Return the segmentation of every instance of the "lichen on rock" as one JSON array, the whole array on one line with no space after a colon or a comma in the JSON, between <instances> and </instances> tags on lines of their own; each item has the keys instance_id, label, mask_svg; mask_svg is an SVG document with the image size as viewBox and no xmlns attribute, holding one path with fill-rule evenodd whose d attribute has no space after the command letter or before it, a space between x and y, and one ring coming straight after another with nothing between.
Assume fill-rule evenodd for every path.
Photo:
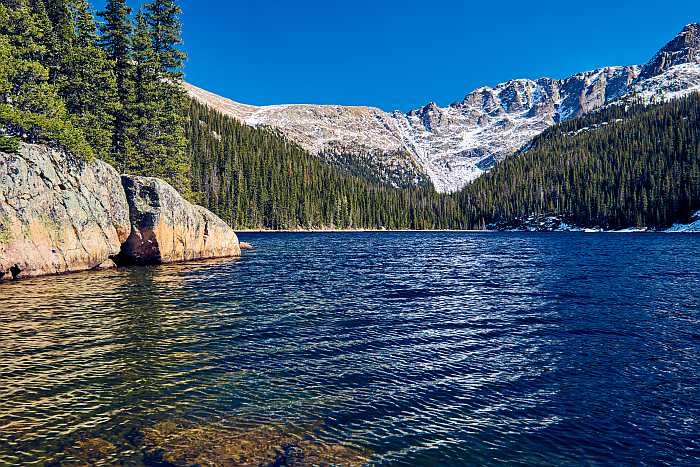
<instances>
[{"instance_id":1,"label":"lichen on rock","mask_svg":"<svg viewBox=\"0 0 700 467\"><path fill-rule=\"evenodd\" d=\"M100 161L84 161L65 152L44 146L23 143L18 154L0 154L0 270L5 270L15 263L23 270L22 277L71 272L90 269L118 252L129 231L128 208L118 174L111 166Z\"/></svg>"}]
</instances>

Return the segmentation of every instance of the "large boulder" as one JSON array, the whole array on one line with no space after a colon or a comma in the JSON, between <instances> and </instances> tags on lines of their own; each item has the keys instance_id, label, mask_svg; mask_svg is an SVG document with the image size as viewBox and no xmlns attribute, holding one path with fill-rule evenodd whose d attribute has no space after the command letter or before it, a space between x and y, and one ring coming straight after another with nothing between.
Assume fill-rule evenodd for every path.
<instances>
[{"instance_id":1,"label":"large boulder","mask_svg":"<svg viewBox=\"0 0 700 467\"><path fill-rule=\"evenodd\" d=\"M238 239L235 233L226 223L206 209L192 204L183 199L175 189L162 180L150 177L122 176L122 182L129 207L131 223L131 232L116 260L118 265L144 265L200 259L239 256L241 252Z\"/></svg>"},{"instance_id":2,"label":"large boulder","mask_svg":"<svg viewBox=\"0 0 700 467\"><path fill-rule=\"evenodd\" d=\"M0 271L7 271L13 264L18 264L24 277L71 272L92 269L120 251L120 247L130 234L129 210L119 175L111 166L98 160L87 162L64 152L41 145L22 144L19 154L0 153Z\"/></svg>"}]
</instances>

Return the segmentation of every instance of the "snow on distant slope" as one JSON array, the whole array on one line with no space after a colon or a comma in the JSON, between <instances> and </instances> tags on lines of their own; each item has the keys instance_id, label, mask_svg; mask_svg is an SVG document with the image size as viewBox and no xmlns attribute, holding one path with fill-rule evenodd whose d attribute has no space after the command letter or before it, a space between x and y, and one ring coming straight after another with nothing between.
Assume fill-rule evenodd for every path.
<instances>
[{"instance_id":1,"label":"snow on distant slope","mask_svg":"<svg viewBox=\"0 0 700 467\"><path fill-rule=\"evenodd\" d=\"M691 24L663 48L645 66L609 67L577 74L561 81L549 78L512 80L493 87L481 87L468 94L463 100L444 108L433 103L406 113L398 112L388 113L376 108L326 105L282 105L259 107L234 102L190 85L186 85L189 94L194 98L250 125L276 128L287 137L312 153L333 161L353 161L351 165L363 166L378 179L397 185L418 183L427 176L439 192L456 191L488 170L501 160L517 151L550 126L624 99L639 99L651 103L677 98L700 90L700 24Z\"/></svg>"},{"instance_id":2,"label":"snow on distant slope","mask_svg":"<svg viewBox=\"0 0 700 467\"><path fill-rule=\"evenodd\" d=\"M697 211L692 217L690 223L686 224L675 224L665 231L669 232L700 232L700 211Z\"/></svg>"},{"instance_id":3,"label":"snow on distant slope","mask_svg":"<svg viewBox=\"0 0 700 467\"><path fill-rule=\"evenodd\" d=\"M404 179L409 184L419 184L426 176L415 155L406 150L395 121L389 114L377 108L367 107L348 107L333 105L293 105L255 106L238 103L186 83L185 88L191 97L223 113L252 126L273 128L280 131L290 140L312 153L334 161L340 160L345 156L357 156L357 164L371 165L372 169L377 172L376 177L398 186L403 185L397 177Z\"/></svg>"}]
</instances>

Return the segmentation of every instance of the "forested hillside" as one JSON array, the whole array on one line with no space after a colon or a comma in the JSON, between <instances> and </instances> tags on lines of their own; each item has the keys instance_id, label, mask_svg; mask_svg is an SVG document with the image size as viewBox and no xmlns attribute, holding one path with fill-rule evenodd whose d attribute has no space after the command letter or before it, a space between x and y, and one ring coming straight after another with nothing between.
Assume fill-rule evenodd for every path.
<instances>
[{"instance_id":1,"label":"forested hillside","mask_svg":"<svg viewBox=\"0 0 700 467\"><path fill-rule=\"evenodd\" d=\"M472 227L534 215L555 215L575 225L610 228L667 226L678 220L687 220L691 212L700 209L700 95L696 95L655 106L632 105L611 107L553 127L534 140L527 151L509 158L460 193L461 203Z\"/></svg>"},{"instance_id":2,"label":"forested hillside","mask_svg":"<svg viewBox=\"0 0 700 467\"><path fill-rule=\"evenodd\" d=\"M193 189L202 205L210 209L236 228L298 229L345 228L429 229L464 228L464 223L458 204L451 196L439 194L430 188L398 189L361 178L324 162L270 130L249 127L193 101L190 108L187 131L191 146Z\"/></svg>"}]
</instances>

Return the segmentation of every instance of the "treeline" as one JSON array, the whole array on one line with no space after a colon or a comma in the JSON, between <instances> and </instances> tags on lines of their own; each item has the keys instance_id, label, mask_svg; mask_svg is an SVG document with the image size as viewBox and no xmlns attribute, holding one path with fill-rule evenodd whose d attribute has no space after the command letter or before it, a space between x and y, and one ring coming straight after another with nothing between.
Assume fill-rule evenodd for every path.
<instances>
[{"instance_id":1,"label":"treeline","mask_svg":"<svg viewBox=\"0 0 700 467\"><path fill-rule=\"evenodd\" d=\"M189 191L189 160L184 129L188 100L178 81L182 78L181 68L186 55L177 48L181 41L180 9L174 0L154 0L145 4L134 16L124 0L108 0L104 11L98 13L99 23L86 0L0 0L0 150L16 150L18 139L59 145L84 158L97 157L113 164L119 171L163 177L187 195Z\"/></svg>"},{"instance_id":2,"label":"treeline","mask_svg":"<svg viewBox=\"0 0 700 467\"><path fill-rule=\"evenodd\" d=\"M193 101L190 106L187 128L192 160L192 187L200 203L214 212L235 228L293 229L348 228L431 229L457 229L465 227L459 205L453 197L436 193L433 189L398 189L364 179L326 163L270 130L252 128Z\"/></svg>"},{"instance_id":3,"label":"treeline","mask_svg":"<svg viewBox=\"0 0 700 467\"><path fill-rule=\"evenodd\" d=\"M470 228L531 215L553 215L580 226L595 226L612 229L634 226L647 227L663 227L679 220L688 220L690 213L700 209L700 93L653 107L636 104L614 106L553 127L534 140L527 152L510 157L467 187L458 195Z\"/></svg>"}]
</instances>

